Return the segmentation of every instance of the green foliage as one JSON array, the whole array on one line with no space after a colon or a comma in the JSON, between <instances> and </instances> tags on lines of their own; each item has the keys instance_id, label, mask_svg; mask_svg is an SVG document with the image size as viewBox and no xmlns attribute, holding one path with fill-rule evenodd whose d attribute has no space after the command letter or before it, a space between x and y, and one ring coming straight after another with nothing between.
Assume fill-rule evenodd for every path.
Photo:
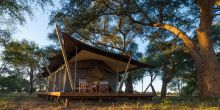
<instances>
[{"instance_id":1,"label":"green foliage","mask_svg":"<svg viewBox=\"0 0 220 110\"><path fill-rule=\"evenodd\" d=\"M43 65L41 53L42 53L42 51L38 46L38 45L33 42L29 42L25 40L21 40L23 41L10 41L5 47L2 58L4 61L8 62L9 67L11 68L11 73L10 71L9 75L14 75L26 78L27 76L29 79L29 92L31 93L35 91L34 89L34 85L37 79L37 74L40 72Z\"/></svg>"},{"instance_id":2,"label":"green foliage","mask_svg":"<svg viewBox=\"0 0 220 110\"><path fill-rule=\"evenodd\" d=\"M1 89L0 91L15 92L20 92L25 91L26 93L29 89L29 82L25 79L22 78L18 76L14 76L15 75L11 76L5 77L0 77L0 85Z\"/></svg>"},{"instance_id":3,"label":"green foliage","mask_svg":"<svg viewBox=\"0 0 220 110\"><path fill-rule=\"evenodd\" d=\"M7 61L15 67L18 66L26 67L30 66L31 67L35 67L39 66L38 64L41 52L38 46L38 45L33 42L29 42L25 40L24 40L20 42L18 41L12 41L6 46L4 51L3 52L4 55L2 59Z\"/></svg>"},{"instance_id":4,"label":"green foliage","mask_svg":"<svg viewBox=\"0 0 220 110\"><path fill-rule=\"evenodd\" d=\"M182 90L181 95L184 96L198 96L198 92L197 83L195 79L193 80L189 80L185 83L188 84L182 88Z\"/></svg>"},{"instance_id":5,"label":"green foliage","mask_svg":"<svg viewBox=\"0 0 220 110\"><path fill-rule=\"evenodd\" d=\"M161 104L164 105L169 105L173 102L169 99L167 98L163 98L165 99L162 99Z\"/></svg>"},{"instance_id":6,"label":"green foliage","mask_svg":"<svg viewBox=\"0 0 220 110\"><path fill-rule=\"evenodd\" d=\"M37 8L39 6L42 8L46 7L44 6L52 5L52 0L1 0L0 3L0 39L0 45L7 45L4 43L6 43L10 40L11 34L15 32L16 29L18 24L21 25L25 23L26 21L26 16L33 16L33 10Z\"/></svg>"},{"instance_id":7,"label":"green foliage","mask_svg":"<svg viewBox=\"0 0 220 110\"><path fill-rule=\"evenodd\" d=\"M195 66L192 59L189 54L187 48L182 45L182 41L176 39L171 35L165 31L163 30L160 30L153 32L149 38L148 37L149 43L149 44L146 50L147 57L145 60L149 63L156 66L156 68L151 71L155 71L155 73L158 73L162 80L162 85L166 86L168 84L170 85L168 87L172 90L178 90L178 92L182 92L181 90L182 86L180 85L186 84L189 86L187 81L192 79L192 74L195 74ZM161 94L166 94L163 92L166 92L166 87L163 89L162 87L161 92Z\"/></svg>"},{"instance_id":8,"label":"green foliage","mask_svg":"<svg viewBox=\"0 0 220 110\"><path fill-rule=\"evenodd\" d=\"M23 24L25 21L25 15L31 15L32 17L33 13L32 15L32 10L35 9L31 6L41 6L43 9L45 5L52 4L52 0L1 0L0 3L0 7L1 15L0 19L2 20L3 25L5 24L9 24L13 23L12 24L16 23Z\"/></svg>"},{"instance_id":9,"label":"green foliage","mask_svg":"<svg viewBox=\"0 0 220 110\"><path fill-rule=\"evenodd\" d=\"M214 25L213 24L212 29L213 29L211 39L213 43L213 48L214 46L215 51L219 52L220 50L220 31L219 33L220 27L220 23L218 23Z\"/></svg>"},{"instance_id":10,"label":"green foliage","mask_svg":"<svg viewBox=\"0 0 220 110\"><path fill-rule=\"evenodd\" d=\"M140 32L142 36L140 37L144 37L149 35L153 29L151 28L141 26L149 23L165 23L172 24L175 26L181 27L181 29L187 30L196 29L198 25L198 8L194 1L186 0L169 0L164 2L156 0L128 0L130 1L122 0L107 0L103 1L97 0L68 0L63 2L62 9L54 11L51 16L51 24L56 22L63 27L64 26L64 31L70 34L74 32L79 32L83 31L87 33L92 31L97 28L104 27L99 24L105 25L114 24L115 20L120 19L122 16L123 21L127 23L126 27L130 28L131 26L135 30ZM115 32L113 28L112 33ZM140 23L142 25L136 25Z\"/></svg>"}]
</instances>

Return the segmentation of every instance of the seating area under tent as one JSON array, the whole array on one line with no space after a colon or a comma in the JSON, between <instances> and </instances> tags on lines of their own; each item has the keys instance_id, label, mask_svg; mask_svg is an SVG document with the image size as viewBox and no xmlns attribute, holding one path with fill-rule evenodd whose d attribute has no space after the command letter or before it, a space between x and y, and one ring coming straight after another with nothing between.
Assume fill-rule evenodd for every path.
<instances>
[{"instance_id":1,"label":"seating area under tent","mask_svg":"<svg viewBox=\"0 0 220 110\"><path fill-rule=\"evenodd\" d=\"M62 33L62 38L61 40L64 51L59 52L57 55L49 59L50 65L45 65L44 72L40 74L44 78L48 78L45 92L38 92L37 94L42 97L62 97L81 98L124 98L122 97L131 98L151 98L152 96L151 94L141 93L125 93L119 92L119 85L122 81L119 81L119 75L127 73L127 72L143 68L152 68L152 66L148 64L142 63L135 60L128 56L117 54L110 52L105 51L101 49L94 47L75 39L64 33ZM64 56L62 52L66 52ZM64 57L66 57L67 65Z\"/></svg>"}]
</instances>

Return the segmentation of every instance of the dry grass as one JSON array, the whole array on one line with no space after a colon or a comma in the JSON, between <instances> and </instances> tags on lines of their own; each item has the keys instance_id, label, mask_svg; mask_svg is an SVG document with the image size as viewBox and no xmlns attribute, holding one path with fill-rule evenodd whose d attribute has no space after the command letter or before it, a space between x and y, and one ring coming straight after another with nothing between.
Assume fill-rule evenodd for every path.
<instances>
[{"instance_id":1,"label":"dry grass","mask_svg":"<svg viewBox=\"0 0 220 110\"><path fill-rule=\"evenodd\" d=\"M80 110L218 110L220 109L220 105L219 100L209 100L203 101L198 98L188 98L172 97L168 99L166 99L161 102L155 101L159 98L155 98L153 102L139 101L109 101L104 101L101 103L98 101L91 100L86 102L81 100L75 101L70 102L69 106L65 108L64 104L58 104L53 102L47 101L44 100L34 95L31 96L26 94L4 94L0 93L0 109L5 110L73 110L71 109Z\"/></svg>"}]
</instances>

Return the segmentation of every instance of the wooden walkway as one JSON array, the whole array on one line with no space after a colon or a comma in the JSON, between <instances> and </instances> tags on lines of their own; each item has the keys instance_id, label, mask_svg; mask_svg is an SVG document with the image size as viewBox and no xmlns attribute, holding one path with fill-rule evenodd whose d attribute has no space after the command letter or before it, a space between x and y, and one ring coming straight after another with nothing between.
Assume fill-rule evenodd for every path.
<instances>
[{"instance_id":1,"label":"wooden walkway","mask_svg":"<svg viewBox=\"0 0 220 110\"><path fill-rule=\"evenodd\" d=\"M74 99L114 99L112 98L117 99L123 98L130 99L142 99L151 100L153 96L152 94L140 94L136 93L138 94L124 93L82 93L66 92L40 92L36 94L40 97L48 98L49 97L62 97Z\"/></svg>"}]
</instances>

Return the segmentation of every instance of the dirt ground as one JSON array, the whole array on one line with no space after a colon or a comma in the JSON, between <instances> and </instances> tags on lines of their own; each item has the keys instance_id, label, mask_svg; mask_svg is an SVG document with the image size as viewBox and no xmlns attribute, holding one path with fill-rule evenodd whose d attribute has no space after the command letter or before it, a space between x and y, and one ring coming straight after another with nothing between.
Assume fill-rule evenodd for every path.
<instances>
[{"instance_id":1,"label":"dirt ground","mask_svg":"<svg viewBox=\"0 0 220 110\"><path fill-rule=\"evenodd\" d=\"M52 101L48 101L38 97L35 95L21 94L13 93L15 94L9 93L11 94L0 93L0 109L3 110L220 110L220 100L210 101L202 101L198 99L192 99L184 100L180 98L171 99L167 99L163 100L160 102L158 101L158 97L155 97L152 102L146 101L142 101L130 100L124 101L108 100L100 102L98 101L100 100L86 100L88 101L82 100L78 100L70 101L68 107L67 105L66 107L64 103L56 103Z\"/></svg>"}]
</instances>

